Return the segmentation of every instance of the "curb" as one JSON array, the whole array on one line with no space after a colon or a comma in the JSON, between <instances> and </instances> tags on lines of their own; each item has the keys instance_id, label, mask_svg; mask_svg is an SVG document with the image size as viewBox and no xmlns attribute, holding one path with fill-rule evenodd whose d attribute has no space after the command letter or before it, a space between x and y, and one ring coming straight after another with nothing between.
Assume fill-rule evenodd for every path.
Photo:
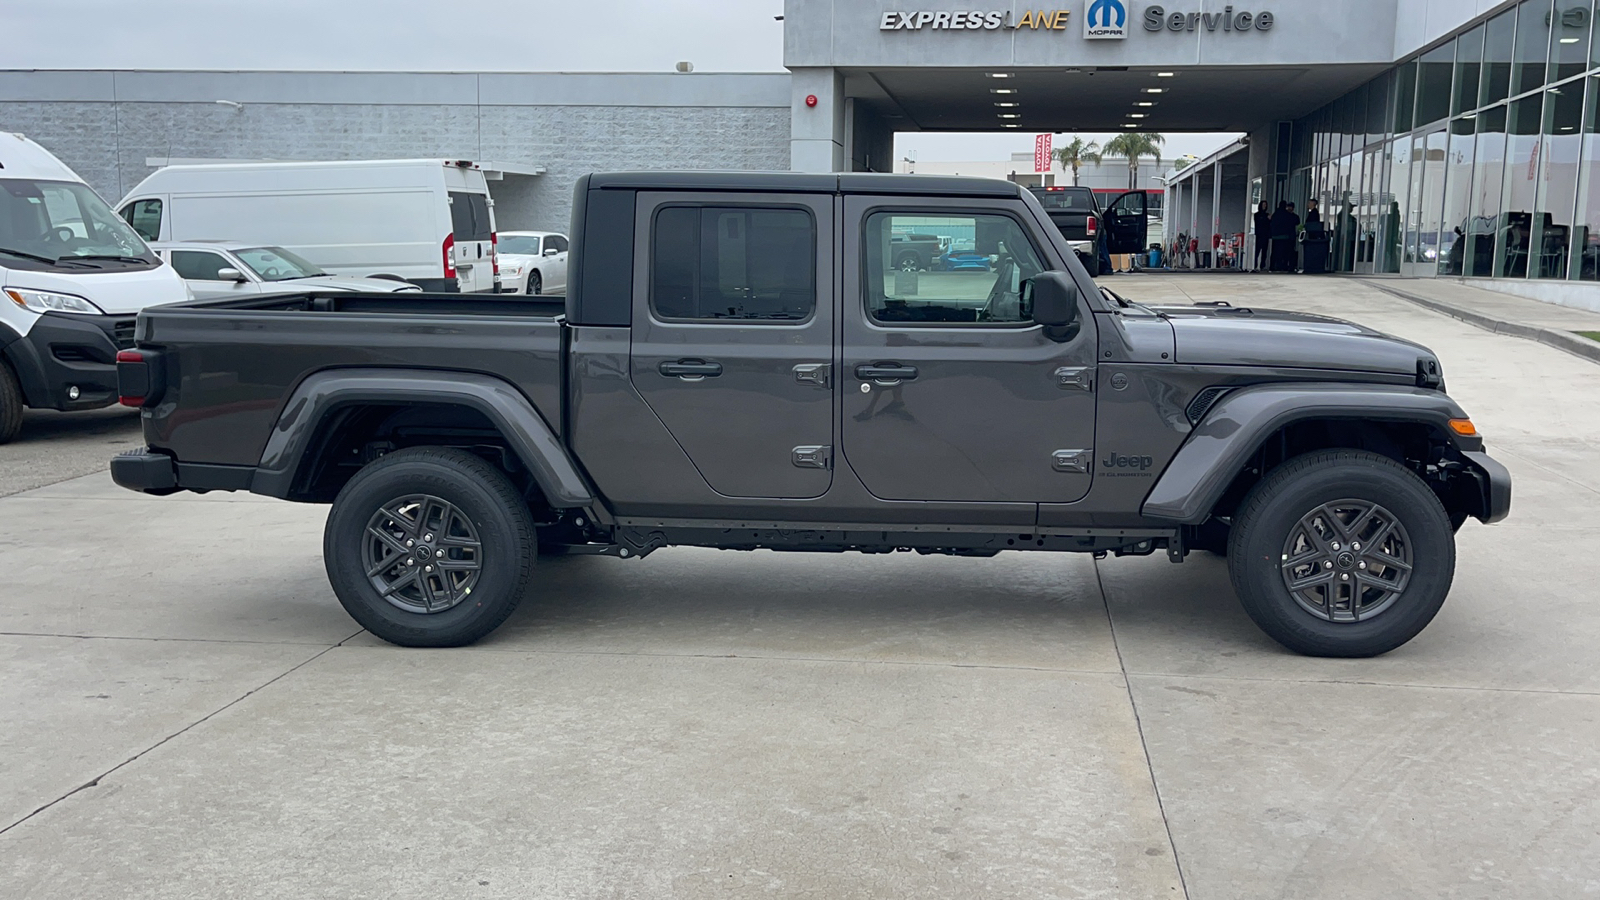
<instances>
[{"instance_id":1,"label":"curb","mask_svg":"<svg viewBox=\"0 0 1600 900\"><path fill-rule=\"evenodd\" d=\"M1569 332L1496 319L1471 310L1433 299L1412 294L1372 280L1358 279L1362 283L1380 291L1494 333L1528 339L1600 364L1600 343Z\"/></svg>"}]
</instances>

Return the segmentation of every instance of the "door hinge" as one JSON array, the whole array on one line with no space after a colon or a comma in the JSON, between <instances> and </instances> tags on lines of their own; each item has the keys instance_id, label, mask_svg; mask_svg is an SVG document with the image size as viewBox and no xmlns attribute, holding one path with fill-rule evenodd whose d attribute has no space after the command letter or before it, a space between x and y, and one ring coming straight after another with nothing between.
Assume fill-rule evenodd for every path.
<instances>
[{"instance_id":1,"label":"door hinge","mask_svg":"<svg viewBox=\"0 0 1600 900\"><path fill-rule=\"evenodd\" d=\"M806 363L794 365L793 370L796 382L812 384L828 388L831 382L831 365L827 363Z\"/></svg>"},{"instance_id":2,"label":"door hinge","mask_svg":"<svg viewBox=\"0 0 1600 900\"><path fill-rule=\"evenodd\" d=\"M792 462L794 466L804 468L831 469L832 457L832 446L810 445L795 447L792 451Z\"/></svg>"},{"instance_id":3,"label":"door hinge","mask_svg":"<svg viewBox=\"0 0 1600 900\"><path fill-rule=\"evenodd\" d=\"M1062 367L1055 370L1054 375L1058 387L1065 390L1078 390L1092 392L1094 387L1094 367L1083 367Z\"/></svg>"},{"instance_id":4,"label":"door hinge","mask_svg":"<svg viewBox=\"0 0 1600 900\"><path fill-rule=\"evenodd\" d=\"M1052 466L1056 471L1083 474L1089 474L1092 455L1092 449L1063 449L1054 451L1052 455Z\"/></svg>"}]
</instances>

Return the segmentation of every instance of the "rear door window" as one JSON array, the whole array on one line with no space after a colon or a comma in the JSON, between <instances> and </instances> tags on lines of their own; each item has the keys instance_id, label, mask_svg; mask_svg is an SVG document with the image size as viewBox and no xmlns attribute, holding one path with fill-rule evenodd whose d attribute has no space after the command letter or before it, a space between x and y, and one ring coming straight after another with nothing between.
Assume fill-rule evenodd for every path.
<instances>
[{"instance_id":1,"label":"rear door window","mask_svg":"<svg viewBox=\"0 0 1600 900\"><path fill-rule=\"evenodd\" d=\"M778 323L808 320L816 307L816 227L810 210L789 208L726 208L683 206L662 208L655 217L652 256L651 304L657 316L670 320L754 320Z\"/></svg>"},{"instance_id":2,"label":"rear door window","mask_svg":"<svg viewBox=\"0 0 1600 900\"><path fill-rule=\"evenodd\" d=\"M492 227L486 195L474 193L451 191L449 194L454 238L458 243L466 241L487 241L491 239Z\"/></svg>"}]
</instances>

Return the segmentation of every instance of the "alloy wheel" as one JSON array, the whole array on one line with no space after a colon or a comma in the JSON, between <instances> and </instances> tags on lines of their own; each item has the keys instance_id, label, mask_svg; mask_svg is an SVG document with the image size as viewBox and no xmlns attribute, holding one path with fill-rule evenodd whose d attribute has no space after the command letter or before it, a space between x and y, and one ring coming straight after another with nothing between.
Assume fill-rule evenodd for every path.
<instances>
[{"instance_id":1,"label":"alloy wheel","mask_svg":"<svg viewBox=\"0 0 1600 900\"><path fill-rule=\"evenodd\" d=\"M1325 620L1338 623L1362 622L1387 610L1402 597L1413 572L1413 546L1406 529L1393 513L1371 501L1347 499L1321 505L1302 516L1290 531L1282 551L1281 570L1284 585L1301 608Z\"/></svg>"},{"instance_id":2,"label":"alloy wheel","mask_svg":"<svg viewBox=\"0 0 1600 900\"><path fill-rule=\"evenodd\" d=\"M406 612L434 615L457 606L470 595L482 571L483 551L478 532L468 516L454 504L433 495L420 494L401 497L379 508L370 519L363 535L363 562L368 580L386 601Z\"/></svg>"}]
</instances>

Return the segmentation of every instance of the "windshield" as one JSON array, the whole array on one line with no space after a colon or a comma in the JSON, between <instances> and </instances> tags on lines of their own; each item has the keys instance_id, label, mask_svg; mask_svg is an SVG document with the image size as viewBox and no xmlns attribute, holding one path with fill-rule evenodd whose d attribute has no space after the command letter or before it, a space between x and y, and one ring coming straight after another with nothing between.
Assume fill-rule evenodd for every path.
<instances>
[{"instance_id":1,"label":"windshield","mask_svg":"<svg viewBox=\"0 0 1600 900\"><path fill-rule=\"evenodd\" d=\"M47 264L68 263L70 268L81 268L90 261L153 266L159 262L138 235L83 183L0 178L0 249L14 259L23 258Z\"/></svg>"},{"instance_id":2,"label":"windshield","mask_svg":"<svg viewBox=\"0 0 1600 900\"><path fill-rule=\"evenodd\" d=\"M498 246L499 252L503 254L528 255L540 255L540 240L538 236L501 236Z\"/></svg>"},{"instance_id":3,"label":"windshield","mask_svg":"<svg viewBox=\"0 0 1600 900\"><path fill-rule=\"evenodd\" d=\"M274 282L327 274L315 265L280 247L260 247L236 251L235 255L256 274L266 281Z\"/></svg>"}]
</instances>

